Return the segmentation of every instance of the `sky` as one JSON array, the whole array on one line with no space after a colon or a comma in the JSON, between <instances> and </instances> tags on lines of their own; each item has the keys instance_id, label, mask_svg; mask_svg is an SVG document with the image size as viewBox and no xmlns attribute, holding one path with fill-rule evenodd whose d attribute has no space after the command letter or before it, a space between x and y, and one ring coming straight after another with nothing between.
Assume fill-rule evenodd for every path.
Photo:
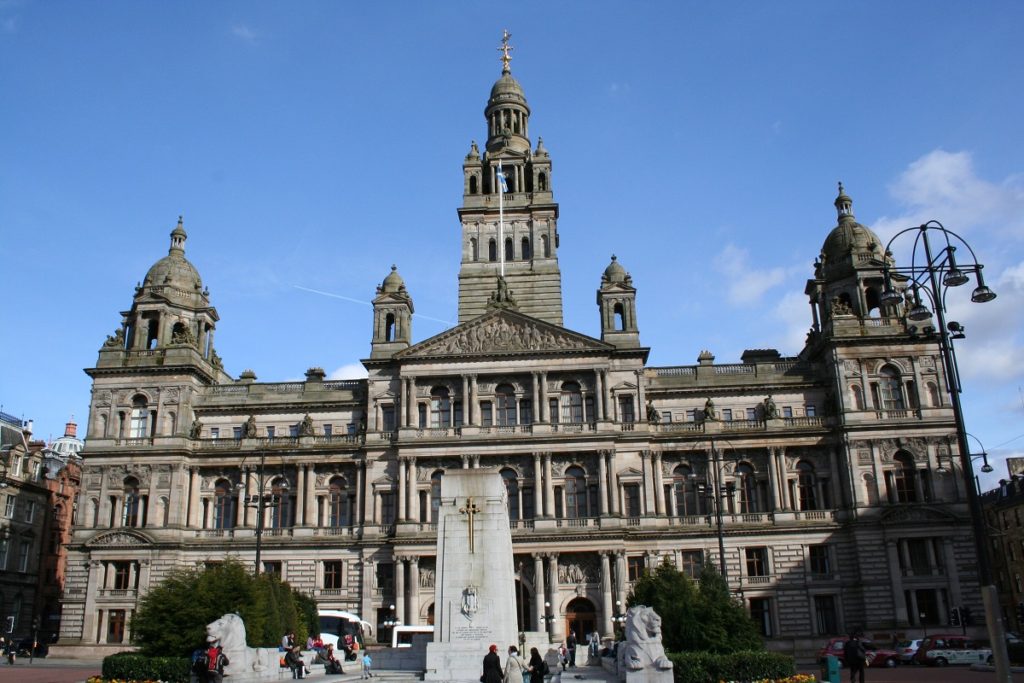
<instances>
[{"instance_id":1,"label":"sky","mask_svg":"<svg viewBox=\"0 0 1024 683\"><path fill-rule=\"evenodd\" d=\"M987 485L1006 475L1001 459L1024 452L1024 180L1021 130L1024 4L1010 1L802 2L275 2L0 0L0 248L5 265L0 410L34 422L36 437L59 437L69 416L85 425L96 353L131 304L134 286L166 251L179 214L189 235L186 249L220 314L215 343L230 375L252 368L261 381L294 381L315 365L337 378L359 376L370 349L374 289L396 263L415 302L414 342L438 334L456 321L462 163L471 141L486 139L483 108L501 68L498 49L503 28L512 32L512 69L531 105L530 135L541 136L552 157L566 327L594 336L601 333L594 293L613 253L638 287L638 324L652 365L692 365L705 348L721 363L735 363L746 348L771 348L796 356L812 320L803 288L835 218L836 182L843 181L859 219L887 241L900 230L935 218L969 242L999 298L985 305L971 304L968 287L949 292L949 317L964 324L968 338L958 344L967 427L997 464ZM896 242L895 257L906 265L910 242Z\"/></svg>"}]
</instances>

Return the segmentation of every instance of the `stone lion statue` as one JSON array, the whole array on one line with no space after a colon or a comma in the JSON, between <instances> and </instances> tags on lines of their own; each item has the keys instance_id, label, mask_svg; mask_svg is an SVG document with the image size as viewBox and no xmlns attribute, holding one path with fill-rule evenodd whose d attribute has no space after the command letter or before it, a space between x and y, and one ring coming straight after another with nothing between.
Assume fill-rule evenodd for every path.
<instances>
[{"instance_id":1,"label":"stone lion statue","mask_svg":"<svg viewBox=\"0 0 1024 683\"><path fill-rule=\"evenodd\" d=\"M624 660L625 668L629 671L671 671L674 665L666 656L662 641L661 618L651 607L639 605L630 608L626 613L625 632L626 638Z\"/></svg>"},{"instance_id":2,"label":"stone lion statue","mask_svg":"<svg viewBox=\"0 0 1024 683\"><path fill-rule=\"evenodd\" d=\"M269 663L268 649L249 648L247 644L245 627L242 619L238 614L228 613L206 626L208 643L219 643L225 656L229 659L230 663L225 668L225 674L239 676L251 672L260 672L268 669Z\"/></svg>"}]
</instances>

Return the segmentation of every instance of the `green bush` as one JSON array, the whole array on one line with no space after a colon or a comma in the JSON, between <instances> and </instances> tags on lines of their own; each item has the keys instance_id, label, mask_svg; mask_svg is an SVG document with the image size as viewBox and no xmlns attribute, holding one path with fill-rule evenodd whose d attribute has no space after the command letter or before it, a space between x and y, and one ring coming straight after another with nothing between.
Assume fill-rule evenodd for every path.
<instances>
[{"instance_id":1,"label":"green bush","mask_svg":"<svg viewBox=\"0 0 1024 683\"><path fill-rule=\"evenodd\" d=\"M185 657L149 657L133 653L120 653L104 658L102 665L102 678L132 681L161 681L165 683L189 683L190 677L190 659Z\"/></svg>"},{"instance_id":2,"label":"green bush","mask_svg":"<svg viewBox=\"0 0 1024 683\"><path fill-rule=\"evenodd\" d=\"M746 681L783 678L794 675L796 671L794 659L790 656L764 651L748 651L723 654L704 652L669 653L668 657L674 664L675 683L717 683L721 681Z\"/></svg>"}]
</instances>

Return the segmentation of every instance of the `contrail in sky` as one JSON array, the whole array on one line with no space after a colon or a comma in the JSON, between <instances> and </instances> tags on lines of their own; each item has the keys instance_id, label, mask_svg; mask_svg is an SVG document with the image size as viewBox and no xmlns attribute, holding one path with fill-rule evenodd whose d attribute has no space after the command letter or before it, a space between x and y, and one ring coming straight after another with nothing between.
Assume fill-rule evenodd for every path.
<instances>
[{"instance_id":1,"label":"contrail in sky","mask_svg":"<svg viewBox=\"0 0 1024 683\"><path fill-rule=\"evenodd\" d=\"M294 288L305 291L329 297L369 306L373 305L369 302L364 300L353 298L338 294L314 289L298 285L293 285ZM452 321L444 320L420 314L413 313L413 316L419 318L436 322L452 326L456 325Z\"/></svg>"}]
</instances>

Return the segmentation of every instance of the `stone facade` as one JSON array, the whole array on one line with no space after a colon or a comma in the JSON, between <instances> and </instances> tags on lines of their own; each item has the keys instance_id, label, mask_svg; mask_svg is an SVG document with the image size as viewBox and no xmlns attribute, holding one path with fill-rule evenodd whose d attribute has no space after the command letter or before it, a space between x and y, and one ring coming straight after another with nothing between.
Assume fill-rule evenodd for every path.
<instances>
[{"instance_id":1,"label":"stone facade","mask_svg":"<svg viewBox=\"0 0 1024 683\"><path fill-rule=\"evenodd\" d=\"M985 515L990 557L993 565L993 573L999 593L1002 615L1008 630L1020 633L1024 626L1024 458L1014 457L1007 460L1009 478L1000 480L998 487L983 494L981 500ZM984 616L974 612L972 621L980 621Z\"/></svg>"},{"instance_id":2,"label":"stone facade","mask_svg":"<svg viewBox=\"0 0 1024 683\"><path fill-rule=\"evenodd\" d=\"M488 140L483 156L474 145L464 162L458 327L413 344L411 291L394 268L377 289L366 380L329 381L314 367L303 382L261 383L247 370L237 381L226 374L212 343L217 314L197 273L184 257L185 231L181 224L172 232L170 253L153 266L95 365L83 488L70 556L61 643L119 647L138 598L172 569L233 556L254 561L258 508L265 516L261 561L326 607L349 610L378 625L393 615L406 624L432 620L437 510L441 478L454 468L497 468L507 487L523 627L563 639L569 627L609 634L636 576L664 561L694 574L705 561L725 566L729 583L776 648L808 653L829 636L856 629L887 634L943 624L953 604L981 611L965 493L955 460L954 424L936 340L908 324L902 306L879 306L885 255L875 234L854 220L851 199L840 189L837 225L828 234L806 291L812 312L806 346L795 358L764 349L745 352L739 363L720 364L706 351L691 365L648 367L634 304L642 288L613 256L597 286L600 339L563 328L550 156L528 138L526 98L506 67L487 104ZM499 280L499 205L495 180L498 160L510 181L502 206L510 248Z\"/></svg>"}]
</instances>

